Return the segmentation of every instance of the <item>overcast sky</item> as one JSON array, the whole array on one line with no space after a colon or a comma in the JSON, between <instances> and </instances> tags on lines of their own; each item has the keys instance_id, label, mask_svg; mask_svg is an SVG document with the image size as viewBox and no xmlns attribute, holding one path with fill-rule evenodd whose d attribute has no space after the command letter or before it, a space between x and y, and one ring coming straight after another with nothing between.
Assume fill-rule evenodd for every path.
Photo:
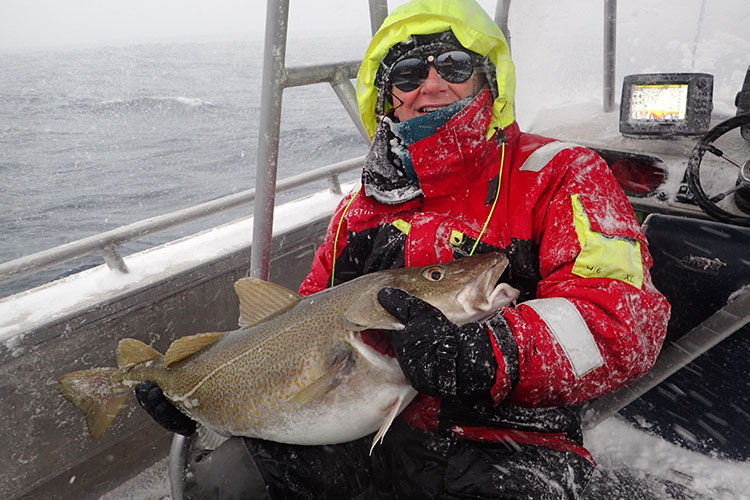
<instances>
[{"instance_id":1,"label":"overcast sky","mask_svg":"<svg viewBox=\"0 0 750 500\"><path fill-rule=\"evenodd\" d=\"M262 37L265 20L266 0L0 0L0 49L8 49L137 42L178 38L235 37L240 33L245 37ZM290 35L314 32L336 33L370 32L368 0L290 0ZM494 0L480 0L490 14L494 15ZM390 10L406 0L388 0Z\"/></svg>"}]
</instances>

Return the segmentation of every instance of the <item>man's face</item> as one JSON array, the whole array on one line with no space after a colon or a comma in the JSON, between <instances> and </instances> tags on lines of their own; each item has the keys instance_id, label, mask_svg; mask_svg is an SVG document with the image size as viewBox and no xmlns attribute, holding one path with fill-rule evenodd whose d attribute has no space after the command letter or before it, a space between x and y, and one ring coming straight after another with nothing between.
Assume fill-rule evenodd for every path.
<instances>
[{"instance_id":1,"label":"man's face","mask_svg":"<svg viewBox=\"0 0 750 500\"><path fill-rule=\"evenodd\" d=\"M408 92L404 92L394 85L392 89L394 112L395 117L402 122L431 112L459 101L475 94L479 84L476 71L467 81L459 83L451 83L443 79L438 73L434 66L430 66L428 75L424 82L416 89Z\"/></svg>"}]
</instances>

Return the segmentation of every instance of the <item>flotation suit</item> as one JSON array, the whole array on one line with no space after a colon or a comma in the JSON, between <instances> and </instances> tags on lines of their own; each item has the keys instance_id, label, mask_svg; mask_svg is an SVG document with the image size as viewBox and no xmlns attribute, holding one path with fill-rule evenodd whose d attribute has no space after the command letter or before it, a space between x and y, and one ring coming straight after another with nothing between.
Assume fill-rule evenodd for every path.
<instances>
[{"instance_id":1,"label":"flotation suit","mask_svg":"<svg viewBox=\"0 0 750 500\"><path fill-rule=\"evenodd\" d=\"M517 305L502 310L486 324L498 367L494 386L484 401L471 405L420 394L401 416L412 426L431 431L447 432L465 439L538 445L590 456L583 447L576 405L632 382L652 368L663 341L669 316L669 304L653 285L648 271L653 261L632 207L604 161L588 148L522 132L512 116L513 67L503 35L475 2L417 0L393 11L373 39L359 73L357 90L362 118L373 140L362 174L362 188L345 197L334 214L323 245L317 251L311 271L299 290L305 295L368 273L399 266L420 266L502 249L511 261L504 279L522 292ZM392 46L416 34L435 33L450 29L463 46L489 59L495 68L496 88L485 88L426 136L411 140L390 113L376 121L374 109L378 91L374 84L379 62ZM432 121L432 113L412 120Z\"/></svg>"}]
</instances>

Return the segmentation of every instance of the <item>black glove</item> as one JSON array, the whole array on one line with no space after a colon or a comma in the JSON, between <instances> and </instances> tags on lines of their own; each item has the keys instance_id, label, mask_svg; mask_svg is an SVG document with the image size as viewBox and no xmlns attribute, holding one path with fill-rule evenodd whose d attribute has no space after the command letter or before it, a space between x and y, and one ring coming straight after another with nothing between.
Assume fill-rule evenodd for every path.
<instances>
[{"instance_id":1,"label":"black glove","mask_svg":"<svg viewBox=\"0 0 750 500\"><path fill-rule=\"evenodd\" d=\"M498 366L487 330L481 323L474 322L459 326L451 322L435 307L399 289L385 288L379 291L377 297L381 306L405 325L404 329L393 333L391 343L403 372L412 386L419 391L434 396L472 401L488 395L495 382Z\"/></svg>"},{"instance_id":2,"label":"black glove","mask_svg":"<svg viewBox=\"0 0 750 500\"><path fill-rule=\"evenodd\" d=\"M164 395L160 387L154 383L147 380L137 384L134 389L135 395L141 407L145 409L156 422L169 431L183 435L188 436L195 432L196 428L196 423L191 419L175 407Z\"/></svg>"}]
</instances>

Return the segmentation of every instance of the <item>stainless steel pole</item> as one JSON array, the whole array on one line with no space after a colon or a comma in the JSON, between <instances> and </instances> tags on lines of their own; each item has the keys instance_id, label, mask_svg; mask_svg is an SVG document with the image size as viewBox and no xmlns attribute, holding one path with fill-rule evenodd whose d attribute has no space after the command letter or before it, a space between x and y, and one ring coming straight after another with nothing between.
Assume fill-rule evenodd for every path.
<instances>
[{"instance_id":1,"label":"stainless steel pole","mask_svg":"<svg viewBox=\"0 0 750 500\"><path fill-rule=\"evenodd\" d=\"M616 29L617 7L617 0L605 0L604 5L604 29L603 60L603 112L610 112L614 110L615 106L615 84L616 62Z\"/></svg>"},{"instance_id":2,"label":"stainless steel pole","mask_svg":"<svg viewBox=\"0 0 750 500\"><path fill-rule=\"evenodd\" d=\"M371 27L372 34L374 35L380 27L388 14L387 0L369 0L369 4Z\"/></svg>"},{"instance_id":3,"label":"stainless steel pole","mask_svg":"<svg viewBox=\"0 0 750 500\"><path fill-rule=\"evenodd\" d=\"M289 0L267 0L266 23L266 33L264 45L264 59L261 101L258 157L256 169L256 190L250 276L266 280L269 276L277 170L282 99L286 75L285 60L289 5Z\"/></svg>"},{"instance_id":4,"label":"stainless steel pole","mask_svg":"<svg viewBox=\"0 0 750 500\"><path fill-rule=\"evenodd\" d=\"M511 46L511 36L508 24L509 12L511 0L497 0L496 5L495 18L495 22L500 28L504 34L506 38L509 49Z\"/></svg>"},{"instance_id":5,"label":"stainless steel pole","mask_svg":"<svg viewBox=\"0 0 750 500\"><path fill-rule=\"evenodd\" d=\"M370 138L360 118L355 88L349 79L344 75L329 83L344 107L347 113L352 120L366 144L370 144Z\"/></svg>"},{"instance_id":6,"label":"stainless steel pole","mask_svg":"<svg viewBox=\"0 0 750 500\"><path fill-rule=\"evenodd\" d=\"M180 435L174 433L170 450L168 471L171 489L171 500L184 500L184 481L190 447L190 443L193 438Z\"/></svg>"}]
</instances>

